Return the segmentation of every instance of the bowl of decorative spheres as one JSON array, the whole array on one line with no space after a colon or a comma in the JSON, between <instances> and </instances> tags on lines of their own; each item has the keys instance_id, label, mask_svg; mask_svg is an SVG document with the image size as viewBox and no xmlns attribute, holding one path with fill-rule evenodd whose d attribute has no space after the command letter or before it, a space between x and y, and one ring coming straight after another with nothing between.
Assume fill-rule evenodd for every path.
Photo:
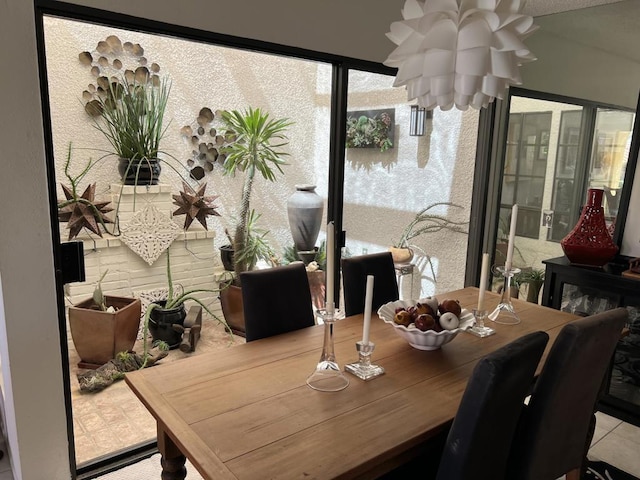
<instances>
[{"instance_id":1,"label":"bowl of decorative spheres","mask_svg":"<svg viewBox=\"0 0 640 480\"><path fill-rule=\"evenodd\" d=\"M463 309L458 317L458 323L455 328L451 328L453 324L446 324L451 329L443 328L440 324L441 317L447 323L448 318L440 315L436 312L434 320L438 324L432 329L424 330L418 329L413 321L407 325L397 323L394 319L399 310L410 310L420 303L424 303L427 301L415 300L399 300L384 304L377 311L379 317L386 323L390 325L399 336L403 338L414 348L421 350L435 350L450 342L461 332L473 326L475 322L474 316L469 310ZM431 301L436 300L432 296Z\"/></svg>"}]
</instances>

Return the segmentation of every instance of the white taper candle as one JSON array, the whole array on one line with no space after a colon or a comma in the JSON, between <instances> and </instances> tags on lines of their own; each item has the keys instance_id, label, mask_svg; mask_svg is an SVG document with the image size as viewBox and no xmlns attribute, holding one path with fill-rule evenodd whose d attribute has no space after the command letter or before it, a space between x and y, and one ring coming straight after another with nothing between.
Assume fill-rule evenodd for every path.
<instances>
[{"instance_id":1,"label":"white taper candle","mask_svg":"<svg viewBox=\"0 0 640 480\"><path fill-rule=\"evenodd\" d=\"M326 230L326 305L327 313L332 314L334 311L335 302L334 295L334 270L335 240L335 228L333 222L328 222Z\"/></svg>"},{"instance_id":2,"label":"white taper candle","mask_svg":"<svg viewBox=\"0 0 640 480\"><path fill-rule=\"evenodd\" d=\"M489 253L483 253L482 258L482 263L480 277L479 292L478 299L478 303L477 307L478 311L483 311L484 309L485 294L487 287L489 268Z\"/></svg>"},{"instance_id":3,"label":"white taper candle","mask_svg":"<svg viewBox=\"0 0 640 480\"><path fill-rule=\"evenodd\" d=\"M374 277L373 275L368 275L366 283L366 290L364 310L364 317L363 330L362 345L369 345L369 337L373 297Z\"/></svg>"},{"instance_id":4,"label":"white taper candle","mask_svg":"<svg viewBox=\"0 0 640 480\"><path fill-rule=\"evenodd\" d=\"M513 253L516 229L518 210L518 205L514 204L512 208L508 245L506 262L505 263L505 268L508 272L512 267Z\"/></svg>"}]
</instances>

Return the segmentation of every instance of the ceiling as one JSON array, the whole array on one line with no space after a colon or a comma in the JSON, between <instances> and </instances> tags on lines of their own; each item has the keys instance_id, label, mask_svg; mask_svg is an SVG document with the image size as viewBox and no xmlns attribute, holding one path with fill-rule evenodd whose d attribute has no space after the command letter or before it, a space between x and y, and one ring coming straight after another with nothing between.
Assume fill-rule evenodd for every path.
<instances>
[{"instance_id":1,"label":"ceiling","mask_svg":"<svg viewBox=\"0 0 640 480\"><path fill-rule=\"evenodd\" d=\"M536 17L562 12L575 10L602 5L622 2L624 0L523 0L523 6L522 13Z\"/></svg>"},{"instance_id":2,"label":"ceiling","mask_svg":"<svg viewBox=\"0 0 640 480\"><path fill-rule=\"evenodd\" d=\"M523 0L524 4L522 12L535 17L535 21L546 34L550 34L601 50L611 55L619 56L633 62L640 63L640 49L636 47L640 42L640 0Z\"/></svg>"}]
</instances>

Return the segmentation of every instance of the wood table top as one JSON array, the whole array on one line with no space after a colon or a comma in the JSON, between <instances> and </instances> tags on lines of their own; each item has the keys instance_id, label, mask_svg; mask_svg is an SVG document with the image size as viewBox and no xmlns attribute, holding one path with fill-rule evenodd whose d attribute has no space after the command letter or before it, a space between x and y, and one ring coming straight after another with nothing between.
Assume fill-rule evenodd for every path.
<instances>
[{"instance_id":1,"label":"wood table top","mask_svg":"<svg viewBox=\"0 0 640 480\"><path fill-rule=\"evenodd\" d=\"M376 344L371 360L385 369L384 375L365 382L345 372L351 384L340 392L323 392L310 389L305 380L314 370L322 352L324 327L320 325L126 374L126 382L155 418L159 428L191 462L205 479L350 478L375 477L412 449L450 427L469 376L480 358L522 335L539 330L547 331L551 337L544 358L562 326L577 316L515 299L514 308L522 322L517 325L486 324L497 330L495 335L481 339L463 331L451 342L434 351L422 351L413 348L373 313L369 339ZM355 344L362 336L363 315L355 315L334 324L335 357L341 367L358 359ZM474 309L479 289L469 287L437 296L439 300L458 299L463 308ZM501 301L499 295L487 291L485 301L489 312Z\"/></svg>"}]
</instances>

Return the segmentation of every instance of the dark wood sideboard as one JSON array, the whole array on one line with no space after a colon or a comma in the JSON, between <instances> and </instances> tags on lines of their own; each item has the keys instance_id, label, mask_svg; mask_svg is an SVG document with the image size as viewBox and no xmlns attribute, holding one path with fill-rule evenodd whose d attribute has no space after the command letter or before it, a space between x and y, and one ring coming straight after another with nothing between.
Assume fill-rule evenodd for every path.
<instances>
[{"instance_id":1,"label":"dark wood sideboard","mask_svg":"<svg viewBox=\"0 0 640 480\"><path fill-rule=\"evenodd\" d=\"M605 393L599 405L599 410L640 427L640 279L623 276L622 272L628 268L628 259L624 258L601 267L591 267L572 265L565 256L542 261L546 265L542 305L582 315L588 315L620 306L628 307L629 313L629 333L621 339L616 350L610 374L606 382Z\"/></svg>"}]
</instances>

